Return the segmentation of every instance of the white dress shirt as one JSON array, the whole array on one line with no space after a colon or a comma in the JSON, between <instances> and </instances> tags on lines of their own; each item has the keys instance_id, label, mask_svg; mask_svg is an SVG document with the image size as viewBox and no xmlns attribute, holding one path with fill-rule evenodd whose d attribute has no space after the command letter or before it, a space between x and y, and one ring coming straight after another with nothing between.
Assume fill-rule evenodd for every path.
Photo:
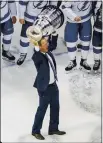
<instances>
[{"instance_id":1,"label":"white dress shirt","mask_svg":"<svg viewBox=\"0 0 103 143\"><path fill-rule=\"evenodd\" d=\"M51 84L55 82L55 79L53 70L48 60L50 71L50 79L49 84ZM49 55L49 54L46 53L51 62L52 62L53 66L54 66L53 60L52 59Z\"/></svg>"}]
</instances>

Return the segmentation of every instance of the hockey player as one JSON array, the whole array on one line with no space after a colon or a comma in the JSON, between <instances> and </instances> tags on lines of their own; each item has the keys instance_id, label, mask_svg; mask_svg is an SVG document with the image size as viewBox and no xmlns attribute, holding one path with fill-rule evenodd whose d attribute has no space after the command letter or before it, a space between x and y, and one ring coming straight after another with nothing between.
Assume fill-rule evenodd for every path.
<instances>
[{"instance_id":1,"label":"hockey player","mask_svg":"<svg viewBox=\"0 0 103 143\"><path fill-rule=\"evenodd\" d=\"M77 44L78 38L78 33L80 38L82 47L81 48L81 59L80 64L81 68L83 68L88 71L92 70L91 69L87 62L87 57L89 49L89 47L91 39L91 31L92 29L91 24L92 6L92 2L88 1L75 1L71 2L67 1L64 1L62 4L61 8L66 16L67 17L67 21L65 29L65 40L67 45L68 53L70 61L68 65L65 69L67 71L69 71L73 69L77 66L76 57Z\"/></svg>"},{"instance_id":2,"label":"hockey player","mask_svg":"<svg viewBox=\"0 0 103 143\"><path fill-rule=\"evenodd\" d=\"M9 50L10 48L11 43L12 35L14 31L13 26L13 24L15 24L17 20L16 17L16 5L15 1L0 1L0 8L1 12L0 21L0 36L1 38L1 33L3 33L3 37L2 44L3 42L2 47L2 55L3 59L7 60L8 61L13 61L14 63L15 58L10 52Z\"/></svg>"},{"instance_id":3,"label":"hockey player","mask_svg":"<svg viewBox=\"0 0 103 143\"><path fill-rule=\"evenodd\" d=\"M58 3L58 1L44 0L33 1L27 0L20 0L19 3L19 21L22 25L21 35L20 44L20 57L17 62L18 65L21 65L24 61L27 55L27 51L29 46L29 39L27 38L26 31L29 26L32 26L38 15L45 7L46 6L51 4L52 5L57 5ZM54 35L52 35L52 41L51 39L51 35L49 38L50 42L52 42L54 45L55 48L57 45L57 39L58 35L54 33Z\"/></svg>"},{"instance_id":4,"label":"hockey player","mask_svg":"<svg viewBox=\"0 0 103 143\"><path fill-rule=\"evenodd\" d=\"M102 26L102 2L98 1L94 2L93 1L94 16L94 24L93 37L92 42L93 46L94 60L94 64L93 69L94 71L98 71L98 70L100 67L100 59L102 51L102 31L103 33Z\"/></svg>"}]
</instances>

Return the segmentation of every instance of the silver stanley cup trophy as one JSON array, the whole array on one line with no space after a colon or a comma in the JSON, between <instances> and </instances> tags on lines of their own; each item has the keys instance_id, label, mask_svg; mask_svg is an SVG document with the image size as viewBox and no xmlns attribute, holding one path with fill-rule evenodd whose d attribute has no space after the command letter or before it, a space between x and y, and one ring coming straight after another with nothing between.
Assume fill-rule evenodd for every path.
<instances>
[{"instance_id":1,"label":"silver stanley cup trophy","mask_svg":"<svg viewBox=\"0 0 103 143\"><path fill-rule=\"evenodd\" d=\"M37 20L34 22L33 26L30 26L27 30L26 32L28 37L31 39L36 40L34 41L39 41L43 36L47 36L54 32L54 31L62 26L64 22L64 15L62 11L60 9L53 5L48 5L50 6L45 6L47 7L43 10L42 11L38 16Z\"/></svg>"}]
</instances>

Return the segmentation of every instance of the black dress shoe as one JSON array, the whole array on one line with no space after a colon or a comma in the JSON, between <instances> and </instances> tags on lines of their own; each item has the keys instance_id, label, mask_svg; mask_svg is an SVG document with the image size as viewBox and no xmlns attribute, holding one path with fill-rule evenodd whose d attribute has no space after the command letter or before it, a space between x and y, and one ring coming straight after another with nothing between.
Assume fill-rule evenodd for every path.
<instances>
[{"instance_id":1,"label":"black dress shoe","mask_svg":"<svg viewBox=\"0 0 103 143\"><path fill-rule=\"evenodd\" d=\"M59 131L54 131L47 133L50 135L55 135L53 134L59 135L63 135L67 133L65 131L61 131L57 130Z\"/></svg>"},{"instance_id":2,"label":"black dress shoe","mask_svg":"<svg viewBox=\"0 0 103 143\"><path fill-rule=\"evenodd\" d=\"M36 139L43 140L45 139L41 134L33 133L32 132L33 137L34 135Z\"/></svg>"}]
</instances>

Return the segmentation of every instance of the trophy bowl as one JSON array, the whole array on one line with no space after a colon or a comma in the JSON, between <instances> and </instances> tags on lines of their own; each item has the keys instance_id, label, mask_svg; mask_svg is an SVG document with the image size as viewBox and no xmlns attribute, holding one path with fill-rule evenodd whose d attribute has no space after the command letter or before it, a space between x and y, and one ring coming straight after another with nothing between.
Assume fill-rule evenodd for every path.
<instances>
[{"instance_id":1,"label":"trophy bowl","mask_svg":"<svg viewBox=\"0 0 103 143\"><path fill-rule=\"evenodd\" d=\"M35 26L31 26L27 29L26 33L28 38L31 39L32 39L36 41L40 41L40 40L42 37L43 36L42 31L40 28L41 27Z\"/></svg>"}]
</instances>

